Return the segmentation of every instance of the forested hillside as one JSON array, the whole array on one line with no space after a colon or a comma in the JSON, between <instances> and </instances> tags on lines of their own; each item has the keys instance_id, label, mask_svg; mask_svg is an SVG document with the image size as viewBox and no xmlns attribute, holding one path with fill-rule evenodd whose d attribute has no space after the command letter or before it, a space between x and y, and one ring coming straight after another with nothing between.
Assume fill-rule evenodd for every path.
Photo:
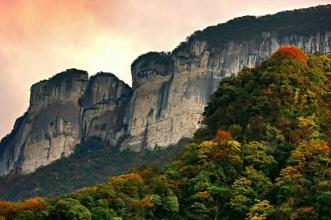
<instances>
[{"instance_id":1,"label":"forested hillside","mask_svg":"<svg viewBox=\"0 0 331 220\"><path fill-rule=\"evenodd\" d=\"M103 183L108 177L118 175L127 172L133 168L148 164L162 169L176 157L182 149L184 144L189 141L184 139L177 145L172 145L165 149L158 148L151 150L146 150L139 152L135 152L128 149L121 152L117 146L112 146L96 137L88 139L85 143L77 145L74 153L68 157L64 157L47 166L42 167L38 169L33 173L28 175L11 175L4 177L0 177L0 200L20 200L36 196L41 196L49 198L65 194L76 190L83 187L99 183Z\"/></svg>"},{"instance_id":2,"label":"forested hillside","mask_svg":"<svg viewBox=\"0 0 331 220\"><path fill-rule=\"evenodd\" d=\"M322 6L318 6L307 9L300 9L293 11L285 11L272 15L267 15L259 17L251 16L246 16L233 19L224 24L219 24L214 26L210 26L201 31L197 31L187 38L187 42L183 42L175 51L187 47L192 42L196 40L202 40L207 41L210 46L217 47L229 41L243 42L243 41L247 40L247 36L252 36L257 39L262 40L261 32L277 33L279 37L287 36L288 34L292 34L304 36L308 36L312 34L318 33L322 30L328 30L331 26L331 20L325 17L330 13L331 5L326 5Z\"/></svg>"},{"instance_id":3,"label":"forested hillside","mask_svg":"<svg viewBox=\"0 0 331 220\"><path fill-rule=\"evenodd\" d=\"M205 110L203 126L195 135L192 143L186 145L178 160L173 161L161 173L154 168L145 166L119 176L109 178L105 183L86 188L54 199L33 198L22 202L0 202L0 219L105 219L248 219L252 220L275 219L330 219L331 191L330 145L331 139L331 56L322 54L305 55L299 48L288 46L281 48L258 67L251 69L243 69L238 75L223 79Z\"/></svg>"}]
</instances>

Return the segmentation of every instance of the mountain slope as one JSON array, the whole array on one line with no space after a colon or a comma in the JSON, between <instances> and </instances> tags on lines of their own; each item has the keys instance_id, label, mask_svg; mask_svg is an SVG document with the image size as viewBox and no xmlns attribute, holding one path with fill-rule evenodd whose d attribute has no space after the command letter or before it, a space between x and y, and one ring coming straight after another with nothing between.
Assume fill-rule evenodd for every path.
<instances>
[{"instance_id":1,"label":"mountain slope","mask_svg":"<svg viewBox=\"0 0 331 220\"><path fill-rule=\"evenodd\" d=\"M172 160L176 157L178 153L182 150L183 146L188 141L182 140L178 145L170 146L165 149L161 149L145 150L140 152L136 152L129 150L119 151L118 147L111 146L103 141L99 138L90 138L83 144L76 146L75 152L68 157L64 157L46 166L38 168L35 172L27 175L11 175L0 178L0 200L22 200L30 197L39 196L50 198L71 192L83 187L104 182L110 176L118 175L145 164L152 165L162 169Z\"/></svg>"},{"instance_id":2,"label":"mountain slope","mask_svg":"<svg viewBox=\"0 0 331 220\"><path fill-rule=\"evenodd\" d=\"M134 91L130 111L130 119L127 126L131 137L124 143L132 148L139 148L143 145L154 146L166 146L179 140L182 136L189 137L198 129L204 107L207 103L211 94L215 91L219 82L223 77L238 73L244 66L253 67L259 64L281 45L296 45L308 53L320 52L328 54L331 50L330 34L331 26L330 17L331 5L282 12L274 15L258 17L253 16L237 18L226 23L215 26L209 27L190 36L187 41L182 43L172 53L148 53L137 58L131 65Z\"/></svg>"},{"instance_id":3,"label":"mountain slope","mask_svg":"<svg viewBox=\"0 0 331 220\"><path fill-rule=\"evenodd\" d=\"M62 157L66 157L73 153L76 144L82 143L92 136L100 137L105 141L114 146L121 142L121 149L128 148L138 151L160 147L165 148L171 144L175 144L184 138L190 138L199 127L204 107L207 103L209 98L223 77L235 74L245 66L252 67L266 59L275 49L281 45L293 44L298 46L308 53L320 52L327 53L331 52L331 5L316 7L284 12L273 15L258 17L242 17L195 33L171 53L149 53L141 56L134 61L131 67L133 83L133 88L131 88L111 74L100 73L89 79L86 72L73 69L66 71L32 86L31 90L30 105L27 113L16 122L12 133L1 141L0 148L0 175L17 174L27 174L35 171L38 167L46 165Z\"/></svg>"},{"instance_id":4,"label":"mountain slope","mask_svg":"<svg viewBox=\"0 0 331 220\"><path fill-rule=\"evenodd\" d=\"M329 207L331 200L331 174L329 165L331 161L330 138L331 126L331 56L320 54L306 56L299 48L288 46L280 49L261 65L252 69L246 68L236 76L224 78L205 110L205 128L196 134L196 142L186 145L178 160L173 161L162 173L150 167L142 167L125 174L110 178L106 183L83 189L73 193L51 200L36 198L14 203L4 202L0 203L0 214L10 220L16 217L20 219L32 218L39 219L185 219L329 219L331 213ZM237 110L238 120L223 114L215 115L225 110ZM240 110L234 107L241 102ZM215 128L216 134L210 135Z\"/></svg>"}]
</instances>

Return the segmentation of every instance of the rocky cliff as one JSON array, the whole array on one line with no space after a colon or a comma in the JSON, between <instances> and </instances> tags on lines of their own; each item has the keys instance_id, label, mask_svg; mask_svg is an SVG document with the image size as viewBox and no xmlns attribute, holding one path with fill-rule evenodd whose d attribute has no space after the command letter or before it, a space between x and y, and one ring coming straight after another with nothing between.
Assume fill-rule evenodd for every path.
<instances>
[{"instance_id":1,"label":"rocky cliff","mask_svg":"<svg viewBox=\"0 0 331 220\"><path fill-rule=\"evenodd\" d=\"M12 133L3 139L1 143L0 153L0 175L5 175L9 173L20 173L24 174L33 172L37 168L48 164L62 157L70 155L74 150L75 145L85 140L91 136L99 136L111 143L121 135L126 103L128 102L131 92L131 88L112 74L108 73L99 73L89 79L87 72L74 69L70 69L60 73L49 79L35 84L31 87L30 104L28 111L20 118L16 122Z\"/></svg>"},{"instance_id":2,"label":"rocky cliff","mask_svg":"<svg viewBox=\"0 0 331 220\"><path fill-rule=\"evenodd\" d=\"M207 41L199 40L192 41L185 50L178 50L171 54L147 54L136 60L132 66L132 73L134 81L133 93L128 120L130 138L127 141L125 146L130 146L138 150L142 147L148 147L152 148L156 146L166 147L170 144L178 142L182 137L191 137L198 127L204 107L213 91L217 88L218 83L223 77L235 74L244 67L253 67L258 64L267 57L281 45L296 45L303 49L306 53L313 53L317 52L328 53L331 51L331 29L327 32L319 32L306 36L292 34L285 37L280 37L275 33L261 33L261 38L257 39L248 39L243 42L228 41L218 48L210 47ZM165 60L163 66L156 63L163 59Z\"/></svg>"},{"instance_id":3,"label":"rocky cliff","mask_svg":"<svg viewBox=\"0 0 331 220\"><path fill-rule=\"evenodd\" d=\"M84 92L88 78L87 72L72 69L57 75L50 79L35 84L31 87L30 104L29 108L25 115L16 121L14 128L11 134L4 141L7 143L2 143L0 161L0 174L3 175L11 172L24 173L28 173L32 172L37 168L72 153L76 144L80 142L80 109L78 101Z\"/></svg>"},{"instance_id":4,"label":"rocky cliff","mask_svg":"<svg viewBox=\"0 0 331 220\"><path fill-rule=\"evenodd\" d=\"M125 134L127 130L123 122L127 105L131 96L132 90L128 85L118 79L115 75L107 73L99 73L90 78L90 79L83 96L80 100L82 125L81 123L81 138L83 142L88 138L94 136L100 137L104 140L108 141L111 145L116 145L121 136Z\"/></svg>"},{"instance_id":5,"label":"rocky cliff","mask_svg":"<svg viewBox=\"0 0 331 220\"><path fill-rule=\"evenodd\" d=\"M57 75L49 80L38 83L31 88L30 108L22 118L18 119L11 134L2 140L0 147L0 175L5 175L11 172L18 173L28 173L61 157L69 155L73 152L74 146L92 136L98 136L114 145L121 143L121 148L130 148L138 151L144 148L164 147L176 143L183 138L190 138L197 129L201 120L203 110L210 96L222 78L236 73L245 66L253 67L261 62L280 46L291 44L298 46L308 53L320 52L325 53L331 53L331 5L279 13L258 18L250 16L240 18L196 32L171 53L161 53L151 52L137 58L131 66L132 74L132 89L112 74L100 73L88 79L87 72L72 69Z\"/></svg>"}]
</instances>

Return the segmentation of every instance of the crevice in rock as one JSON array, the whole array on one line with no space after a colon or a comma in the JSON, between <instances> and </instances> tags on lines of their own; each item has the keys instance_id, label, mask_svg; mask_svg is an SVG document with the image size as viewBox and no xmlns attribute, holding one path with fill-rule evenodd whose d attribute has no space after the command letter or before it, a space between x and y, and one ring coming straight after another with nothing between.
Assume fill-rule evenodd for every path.
<instances>
[{"instance_id":1,"label":"crevice in rock","mask_svg":"<svg viewBox=\"0 0 331 220\"><path fill-rule=\"evenodd\" d=\"M157 107L156 120L158 120L161 118L162 114L166 109L168 106L168 102L171 86L173 82L174 75L172 72L170 79L162 84L159 91L157 101Z\"/></svg>"}]
</instances>

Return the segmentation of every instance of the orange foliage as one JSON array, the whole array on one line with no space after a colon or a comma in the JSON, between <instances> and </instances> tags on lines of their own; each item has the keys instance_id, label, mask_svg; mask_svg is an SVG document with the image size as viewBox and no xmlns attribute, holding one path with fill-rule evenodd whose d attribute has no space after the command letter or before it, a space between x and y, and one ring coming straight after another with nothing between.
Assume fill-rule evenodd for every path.
<instances>
[{"instance_id":1,"label":"orange foliage","mask_svg":"<svg viewBox=\"0 0 331 220\"><path fill-rule=\"evenodd\" d=\"M226 156L226 152L224 151L217 151L215 152L211 155L212 160L213 159L217 159L222 158Z\"/></svg>"},{"instance_id":2,"label":"orange foliage","mask_svg":"<svg viewBox=\"0 0 331 220\"><path fill-rule=\"evenodd\" d=\"M315 140L311 140L308 142L304 142L299 145L299 147L292 152L293 157L297 159L300 163L304 163L307 161L312 161L313 158L319 156L325 156L327 159L330 153L330 149L327 142L325 141ZM316 153L318 152L319 154Z\"/></svg>"},{"instance_id":3,"label":"orange foliage","mask_svg":"<svg viewBox=\"0 0 331 220\"><path fill-rule=\"evenodd\" d=\"M291 132L291 139L294 143L298 143L302 138L302 131L298 129L297 129Z\"/></svg>"},{"instance_id":4,"label":"orange foliage","mask_svg":"<svg viewBox=\"0 0 331 220\"><path fill-rule=\"evenodd\" d=\"M47 208L47 204L45 200L41 198L36 198L31 198L22 202L14 202L0 201L0 212L1 214L10 213L16 213L21 212L25 210L30 210L34 212L37 212L43 210Z\"/></svg>"},{"instance_id":5,"label":"orange foliage","mask_svg":"<svg viewBox=\"0 0 331 220\"><path fill-rule=\"evenodd\" d=\"M196 195L198 198L207 199L209 198L209 193L205 191L201 191L203 192L197 192Z\"/></svg>"},{"instance_id":6,"label":"orange foliage","mask_svg":"<svg viewBox=\"0 0 331 220\"><path fill-rule=\"evenodd\" d=\"M31 198L29 199L24 201L24 206L29 209L36 210L34 211L39 211L47 208L47 205L44 199L40 198Z\"/></svg>"},{"instance_id":7,"label":"orange foliage","mask_svg":"<svg viewBox=\"0 0 331 220\"><path fill-rule=\"evenodd\" d=\"M331 168L327 168L326 171L326 175L331 177Z\"/></svg>"},{"instance_id":8,"label":"orange foliage","mask_svg":"<svg viewBox=\"0 0 331 220\"><path fill-rule=\"evenodd\" d=\"M231 139L231 133L227 131L222 130L218 130L216 133L215 139L214 137L211 141L214 142L223 142L228 140Z\"/></svg>"},{"instance_id":9,"label":"orange foliage","mask_svg":"<svg viewBox=\"0 0 331 220\"><path fill-rule=\"evenodd\" d=\"M286 45L288 46L283 46L281 47L275 52L271 55L273 56L278 53L281 53L285 55L286 56L290 57L294 60L299 61L307 65L307 58L304 52L299 48L293 45Z\"/></svg>"},{"instance_id":10,"label":"orange foliage","mask_svg":"<svg viewBox=\"0 0 331 220\"><path fill-rule=\"evenodd\" d=\"M168 181L171 186L174 186L174 190L178 190L179 188L182 184L183 183L179 180L173 180L169 179Z\"/></svg>"},{"instance_id":11,"label":"orange foliage","mask_svg":"<svg viewBox=\"0 0 331 220\"><path fill-rule=\"evenodd\" d=\"M226 139L230 138L231 135L230 132L229 132L222 130L218 130L217 133L218 136L223 138Z\"/></svg>"},{"instance_id":12,"label":"orange foliage","mask_svg":"<svg viewBox=\"0 0 331 220\"><path fill-rule=\"evenodd\" d=\"M317 216L317 212L315 211L313 207L302 207L304 208L300 208L296 210L295 211L292 215L293 219L312 219Z\"/></svg>"},{"instance_id":13,"label":"orange foliage","mask_svg":"<svg viewBox=\"0 0 331 220\"><path fill-rule=\"evenodd\" d=\"M145 196L145 197L141 199L129 197L126 199L126 203L133 207L138 208L146 206L148 207L152 207L155 205L152 203L153 197L149 196Z\"/></svg>"},{"instance_id":14,"label":"orange foliage","mask_svg":"<svg viewBox=\"0 0 331 220\"><path fill-rule=\"evenodd\" d=\"M247 218L250 220L264 220L264 218L262 217L256 216L254 216L252 217Z\"/></svg>"},{"instance_id":15,"label":"orange foliage","mask_svg":"<svg viewBox=\"0 0 331 220\"><path fill-rule=\"evenodd\" d=\"M314 208L312 207L303 207L305 208L301 208L301 211L304 213L310 213L314 212Z\"/></svg>"},{"instance_id":16,"label":"orange foliage","mask_svg":"<svg viewBox=\"0 0 331 220\"><path fill-rule=\"evenodd\" d=\"M7 219L3 216L0 216L0 220L5 220Z\"/></svg>"},{"instance_id":17,"label":"orange foliage","mask_svg":"<svg viewBox=\"0 0 331 220\"><path fill-rule=\"evenodd\" d=\"M111 183L116 182L129 180L134 181L138 181L142 180L142 178L138 173L132 172L133 173L129 173L118 176L111 177L109 181Z\"/></svg>"},{"instance_id":18,"label":"orange foliage","mask_svg":"<svg viewBox=\"0 0 331 220\"><path fill-rule=\"evenodd\" d=\"M7 206L13 203L6 201L0 201L0 208L3 207Z\"/></svg>"},{"instance_id":19,"label":"orange foliage","mask_svg":"<svg viewBox=\"0 0 331 220\"><path fill-rule=\"evenodd\" d=\"M296 166L289 166L285 168L281 171L281 175L284 176L292 176L298 173L298 167Z\"/></svg>"},{"instance_id":20,"label":"orange foliage","mask_svg":"<svg viewBox=\"0 0 331 220\"><path fill-rule=\"evenodd\" d=\"M317 175L319 173L324 175L327 174L327 166L325 166L325 163L328 164L331 162L330 155L330 149L327 142L326 141L316 140L313 139L308 141L300 143L299 145L292 153L290 160L297 163L297 167L307 172L309 170ZM322 164L321 161L325 161Z\"/></svg>"},{"instance_id":21,"label":"orange foliage","mask_svg":"<svg viewBox=\"0 0 331 220\"><path fill-rule=\"evenodd\" d=\"M155 205L152 203L153 197L149 196L145 196L141 201L142 204L149 207L153 207Z\"/></svg>"}]
</instances>

